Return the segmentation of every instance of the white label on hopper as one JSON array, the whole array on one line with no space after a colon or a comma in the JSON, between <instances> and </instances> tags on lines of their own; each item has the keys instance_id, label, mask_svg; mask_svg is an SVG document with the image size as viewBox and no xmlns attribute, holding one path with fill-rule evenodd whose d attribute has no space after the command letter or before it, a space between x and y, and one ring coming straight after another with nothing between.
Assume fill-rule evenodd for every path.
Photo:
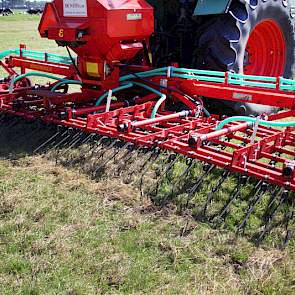
<instances>
[{"instance_id":1,"label":"white label on hopper","mask_svg":"<svg viewBox=\"0 0 295 295\"><path fill-rule=\"evenodd\" d=\"M87 17L87 0L63 0L63 4L64 16L67 17Z\"/></svg>"},{"instance_id":2,"label":"white label on hopper","mask_svg":"<svg viewBox=\"0 0 295 295\"><path fill-rule=\"evenodd\" d=\"M142 18L142 13L130 13L132 14L127 14L127 19L128 21L137 20L141 20Z\"/></svg>"}]
</instances>

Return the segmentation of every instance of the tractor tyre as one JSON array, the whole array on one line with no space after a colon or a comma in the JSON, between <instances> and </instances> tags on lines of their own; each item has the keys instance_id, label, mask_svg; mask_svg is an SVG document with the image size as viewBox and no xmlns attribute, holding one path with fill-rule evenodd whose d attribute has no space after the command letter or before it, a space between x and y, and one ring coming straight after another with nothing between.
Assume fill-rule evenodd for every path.
<instances>
[{"instance_id":1,"label":"tractor tyre","mask_svg":"<svg viewBox=\"0 0 295 295\"><path fill-rule=\"evenodd\" d=\"M231 71L243 74L267 76L283 76L286 78L295 78L295 7L290 3L293 1L275 0L252 0L244 1L234 0L230 5L228 13L223 15L203 17L198 20L199 24L195 56L194 67L201 69L205 69L225 71ZM264 112L271 112L273 108L268 109L257 105L249 104L241 104L227 103L227 105L234 113L249 114L256 114Z\"/></svg>"}]
</instances>

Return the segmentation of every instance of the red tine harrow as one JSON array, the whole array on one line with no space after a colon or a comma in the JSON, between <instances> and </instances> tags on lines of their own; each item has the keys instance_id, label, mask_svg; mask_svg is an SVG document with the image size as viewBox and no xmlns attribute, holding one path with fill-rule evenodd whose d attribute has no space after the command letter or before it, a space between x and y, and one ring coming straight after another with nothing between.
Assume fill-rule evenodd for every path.
<instances>
[{"instance_id":1,"label":"red tine harrow","mask_svg":"<svg viewBox=\"0 0 295 295\"><path fill-rule=\"evenodd\" d=\"M295 113L294 106L295 96L293 91L278 89L288 84L274 82L274 88L242 85L231 85L225 73L225 82L200 82L193 75L188 79L164 75L166 68L147 78L142 78L142 72L129 79L133 84L125 97L124 90L116 95L116 100L98 106L97 101L84 99L84 93L67 93L64 88L55 92L51 91L58 83L48 84L44 86L32 86L26 75L25 85L16 83L13 91L8 92L14 75L3 80L1 99L2 127L11 127L19 122L20 118L29 123L38 122L35 129L31 130L27 135L56 126L39 145L34 147L35 153L53 151L58 162L74 167L80 166L95 178L105 175L120 177L127 183L134 182L139 185L142 195L148 195L161 206L182 197L181 208L192 212L193 216L218 224L230 215L231 207L241 199L246 186L249 200L242 221L235 221L238 232L245 231L250 218L259 204L264 203L265 211L257 237L258 241L262 239L272 230L276 223L285 224L285 244L289 241L293 232L293 208L295 185L295 128L293 124ZM273 114L254 117L223 117L219 115L207 115L201 99L205 91L207 98L221 99L221 95L232 99L237 94L252 98L253 102L264 103L286 109ZM159 93L166 98L155 113ZM14 57L11 55L12 66L6 62L6 67L14 69ZM219 201L220 192L227 192L227 197ZM195 202L199 195L203 195L203 201ZM18 60L22 59L31 66L26 58L18 56ZM47 65L47 61L37 61L41 64ZM242 84L246 82L247 76L243 76ZM182 102L182 111L176 104ZM148 93L151 86L155 93ZM74 72L70 77L75 78L74 70L67 69ZM142 83L146 88L142 91ZM237 179L233 186L233 178Z\"/></svg>"},{"instance_id":2,"label":"red tine harrow","mask_svg":"<svg viewBox=\"0 0 295 295\"><path fill-rule=\"evenodd\" d=\"M262 241L269 232L277 232L278 228L283 228L285 245L294 235L295 155L295 81L286 79L180 68L176 66L154 69L149 66L145 57L143 63L133 65L132 61L152 32L152 28L138 32L126 22L122 26L125 35L113 37L102 31L105 43L95 37L91 39L81 21L76 29L80 40L75 43L74 24L67 26L67 19L55 14L57 28L54 20L47 21L46 15L58 13L52 10L56 1L47 4L39 29L42 36L56 40L61 45L67 46L70 58L27 50L23 44L19 49L0 53L0 64L9 76L0 80L0 91L1 135L3 141L14 141L17 149L19 141L32 141L32 152L53 155L58 163L89 172L93 178L104 177L120 177L124 182L137 184L143 197L148 196L159 206L175 203L180 212L189 212L194 217L215 224L225 223L236 228L237 232L253 233L253 224L259 225L255 230L255 240ZM35 76L57 80L41 85L34 85L29 78ZM241 115L230 117L223 113L228 108ZM69 91L70 84L77 84L81 87L79 92ZM218 114L209 114L208 110L220 105ZM68 46L78 54L77 61L72 57ZM150 13L149 7L144 7L142 13ZM251 117L242 115L251 112L256 115ZM9 139L10 134L14 132L14 140ZM133 36L126 35L126 30ZM122 64L121 60L130 62ZM252 222L254 218L260 222Z\"/></svg>"}]
</instances>

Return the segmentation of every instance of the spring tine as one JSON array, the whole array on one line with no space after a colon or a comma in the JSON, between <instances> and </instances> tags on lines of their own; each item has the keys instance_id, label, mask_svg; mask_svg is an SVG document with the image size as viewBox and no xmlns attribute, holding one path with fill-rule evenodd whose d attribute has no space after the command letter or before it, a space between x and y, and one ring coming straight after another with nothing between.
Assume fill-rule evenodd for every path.
<instances>
[{"instance_id":1,"label":"spring tine","mask_svg":"<svg viewBox=\"0 0 295 295\"><path fill-rule=\"evenodd\" d=\"M78 142L82 140L81 136L84 134L83 131L79 130L72 138L72 139L63 147L66 148L66 152L67 151L75 146Z\"/></svg>"},{"instance_id":2,"label":"spring tine","mask_svg":"<svg viewBox=\"0 0 295 295\"><path fill-rule=\"evenodd\" d=\"M102 140L100 144L93 152L91 152L90 156L85 159L85 163L87 158L91 163L89 169L92 175L92 177L96 177L95 173L94 172L96 169L95 165L97 161L104 158L104 155L110 151L115 145L119 143L119 141L120 140L107 137L105 138L108 140L108 144L106 145L105 146ZM90 161L91 159L92 161L92 162Z\"/></svg>"},{"instance_id":3,"label":"spring tine","mask_svg":"<svg viewBox=\"0 0 295 295\"><path fill-rule=\"evenodd\" d=\"M219 214L212 217L210 221L218 220L217 221L225 220L227 216L229 213L229 207L233 204L235 200L239 198L241 193L239 188L237 189L235 189L235 191L228 200L226 204L222 209Z\"/></svg>"},{"instance_id":4,"label":"spring tine","mask_svg":"<svg viewBox=\"0 0 295 295\"><path fill-rule=\"evenodd\" d=\"M294 211L292 215L290 218L287 226L286 227L286 235L284 239L283 245L283 249L287 247L289 243L293 238L295 234L295 227L290 228L290 224L294 219Z\"/></svg>"},{"instance_id":5,"label":"spring tine","mask_svg":"<svg viewBox=\"0 0 295 295\"><path fill-rule=\"evenodd\" d=\"M113 164L117 164L121 162L124 156L126 156L126 152L128 155L130 152L130 147L134 146L133 144L129 142L124 142L122 140L117 148L117 152L113 154L112 158L111 156L111 161L113 161ZM120 145L123 144L122 146Z\"/></svg>"},{"instance_id":6,"label":"spring tine","mask_svg":"<svg viewBox=\"0 0 295 295\"><path fill-rule=\"evenodd\" d=\"M168 173L172 170L175 165L179 160L180 156L178 155L173 155L172 159L169 160L171 160L170 163L169 162L167 166L164 170L160 176L160 180L163 180Z\"/></svg>"},{"instance_id":7,"label":"spring tine","mask_svg":"<svg viewBox=\"0 0 295 295\"><path fill-rule=\"evenodd\" d=\"M115 164L119 164L126 161L126 158L134 151L135 147L136 146L132 143L128 143L125 148L126 150L121 157L116 157L114 158L114 162ZM123 151L124 151L124 149L120 149Z\"/></svg>"},{"instance_id":8,"label":"spring tine","mask_svg":"<svg viewBox=\"0 0 295 295\"><path fill-rule=\"evenodd\" d=\"M98 141L95 141L96 134L92 133L82 141L81 145L86 145L84 146L82 152L81 150L79 156L76 155L74 156L70 154L69 155L67 158L67 162L68 166L70 161L71 162L70 166L74 166L74 165L79 163L82 167L87 161L87 160L91 159L97 148L100 147L101 143L104 140L102 139L107 139L107 137L100 136ZM90 152L90 155L87 154ZM96 146L96 148L93 147Z\"/></svg>"},{"instance_id":9,"label":"spring tine","mask_svg":"<svg viewBox=\"0 0 295 295\"><path fill-rule=\"evenodd\" d=\"M97 157L96 160L98 160L104 157L105 153L109 151L111 149L117 144L120 142L120 141L116 139L114 140L111 139L110 144L107 146L101 149L101 152L97 155L95 156Z\"/></svg>"},{"instance_id":10,"label":"spring tine","mask_svg":"<svg viewBox=\"0 0 295 295\"><path fill-rule=\"evenodd\" d=\"M94 133L90 133L86 138L82 140L81 144L82 146L84 145L86 149L86 152L89 151L95 147L93 146L98 146L103 138L103 136L98 135Z\"/></svg>"},{"instance_id":11,"label":"spring tine","mask_svg":"<svg viewBox=\"0 0 295 295\"><path fill-rule=\"evenodd\" d=\"M263 241L267 234L268 234L272 231L271 230L276 226L272 224L272 222L279 210L285 202L288 197L289 193L287 190L283 189L281 192L280 197L278 204L272 208L271 213L270 211L268 215L266 220L265 218L265 223L264 223L262 232L259 235L256 240L257 243L259 243Z\"/></svg>"},{"instance_id":12,"label":"spring tine","mask_svg":"<svg viewBox=\"0 0 295 295\"><path fill-rule=\"evenodd\" d=\"M128 157L132 157L132 156L137 149L136 145L133 143L128 143L128 144L125 149L125 151L122 149L123 152L121 156L114 159L114 164L118 165L117 167L117 171L120 166L119 166L123 161L124 163L130 158Z\"/></svg>"},{"instance_id":13,"label":"spring tine","mask_svg":"<svg viewBox=\"0 0 295 295\"><path fill-rule=\"evenodd\" d=\"M144 155L141 158L139 165L134 168L131 173L133 173L139 171L148 163L155 153L155 151L152 147L152 149L147 148L143 148L143 149L138 150L138 155Z\"/></svg>"},{"instance_id":14,"label":"spring tine","mask_svg":"<svg viewBox=\"0 0 295 295\"><path fill-rule=\"evenodd\" d=\"M142 165L143 172L141 174L139 180L139 187L142 199L144 197L144 193L143 186L145 174L147 173L149 169L158 159L160 155L161 150L159 148L155 148L152 153L150 157L145 162L144 166Z\"/></svg>"},{"instance_id":15,"label":"spring tine","mask_svg":"<svg viewBox=\"0 0 295 295\"><path fill-rule=\"evenodd\" d=\"M287 230L286 236L284 240L284 242L282 248L285 249L288 245L291 240L293 240L293 239L295 235L295 227L293 226L292 228ZM293 213L293 217L294 219L294 215Z\"/></svg>"},{"instance_id":16,"label":"spring tine","mask_svg":"<svg viewBox=\"0 0 295 295\"><path fill-rule=\"evenodd\" d=\"M65 144L64 148L65 148L64 152L63 150L60 156L62 156L66 154L82 140L83 131L78 131L72 138L69 142Z\"/></svg>"},{"instance_id":17,"label":"spring tine","mask_svg":"<svg viewBox=\"0 0 295 295\"><path fill-rule=\"evenodd\" d=\"M116 140L113 139L108 137L105 137L93 151L93 156L97 159L95 160L99 159L101 155L105 153L108 149L113 147L116 143ZM106 142L103 141L106 140Z\"/></svg>"},{"instance_id":18,"label":"spring tine","mask_svg":"<svg viewBox=\"0 0 295 295\"><path fill-rule=\"evenodd\" d=\"M68 134L57 143L55 145L52 149L54 151L53 155L55 158L56 165L58 163L58 159L63 155L63 153L62 149L65 148L72 139L73 134L69 131L68 130Z\"/></svg>"},{"instance_id":19,"label":"spring tine","mask_svg":"<svg viewBox=\"0 0 295 295\"><path fill-rule=\"evenodd\" d=\"M84 153L90 152L89 151L94 148L94 146L99 146L101 141L103 138L103 136L98 135L94 133L91 133L82 140L80 144L81 146L85 146L82 148L86 149L84 151ZM96 138L98 138L97 142L96 139Z\"/></svg>"},{"instance_id":20,"label":"spring tine","mask_svg":"<svg viewBox=\"0 0 295 295\"><path fill-rule=\"evenodd\" d=\"M84 144L90 143L89 142L95 138L93 137L97 134L92 133L90 134L88 134L81 142L82 146Z\"/></svg>"},{"instance_id":21,"label":"spring tine","mask_svg":"<svg viewBox=\"0 0 295 295\"><path fill-rule=\"evenodd\" d=\"M281 197L284 190L283 189L279 187L275 187L274 191L272 192L267 204L266 209L263 215L263 221L267 221L272 214L273 210L275 207L275 203L279 194Z\"/></svg>"},{"instance_id":22,"label":"spring tine","mask_svg":"<svg viewBox=\"0 0 295 295\"><path fill-rule=\"evenodd\" d=\"M156 178L160 177L165 170L167 166L169 166L171 158L169 158L174 156L171 156L176 154L168 154L168 152L167 151L163 151L161 154L161 156L164 156L164 158L161 162L161 164L156 166L153 170L153 171L155 174L155 178ZM162 162L163 160L163 164Z\"/></svg>"},{"instance_id":23,"label":"spring tine","mask_svg":"<svg viewBox=\"0 0 295 295\"><path fill-rule=\"evenodd\" d=\"M63 144L67 142L67 140L69 140L70 139L72 135L69 131L70 130L67 130L66 135L65 137L64 137L52 147L53 150L57 150L61 147L62 147Z\"/></svg>"},{"instance_id":24,"label":"spring tine","mask_svg":"<svg viewBox=\"0 0 295 295\"><path fill-rule=\"evenodd\" d=\"M201 185L203 180L206 176L210 174L215 167L214 165L210 165L210 166L206 168L204 173L199 177L197 179L195 184L194 185L188 192L190 196L193 196L198 189L200 185Z\"/></svg>"},{"instance_id":25,"label":"spring tine","mask_svg":"<svg viewBox=\"0 0 295 295\"><path fill-rule=\"evenodd\" d=\"M295 205L294 198L290 198L292 199L286 200L288 201L287 203L288 209L285 216L285 228L286 234L283 243L282 247L285 248L292 239L294 235L295 231L295 222L294 224L295 218Z\"/></svg>"},{"instance_id":26,"label":"spring tine","mask_svg":"<svg viewBox=\"0 0 295 295\"><path fill-rule=\"evenodd\" d=\"M268 189L268 187L266 183L262 183L257 190L254 195L252 201L249 206L245 217L241 223L239 225L237 229L237 233L241 232L244 234L247 223L250 217L250 216L254 210L256 205L260 202L262 198L265 194Z\"/></svg>"},{"instance_id":27,"label":"spring tine","mask_svg":"<svg viewBox=\"0 0 295 295\"><path fill-rule=\"evenodd\" d=\"M81 131L77 133L70 142L66 144L68 147L61 151L59 155L59 157L60 163L64 164L69 165L69 161L71 160L71 155L70 151L74 148L76 147L82 142L83 138L83 132Z\"/></svg>"},{"instance_id":28,"label":"spring tine","mask_svg":"<svg viewBox=\"0 0 295 295\"><path fill-rule=\"evenodd\" d=\"M72 143L74 141L77 139L77 134L71 135L73 134L68 134L68 136L67 136L58 143L54 148L57 151L56 156L57 154L60 158L64 156L70 149L69 147Z\"/></svg>"},{"instance_id":29,"label":"spring tine","mask_svg":"<svg viewBox=\"0 0 295 295\"><path fill-rule=\"evenodd\" d=\"M66 128L66 130L63 128L59 128L61 129L57 137L54 138L47 146L45 150L45 152L46 152L51 149L54 149L54 147L60 140L61 139L68 135L68 131Z\"/></svg>"},{"instance_id":30,"label":"spring tine","mask_svg":"<svg viewBox=\"0 0 295 295\"><path fill-rule=\"evenodd\" d=\"M188 190L187 194L188 194L185 206L184 208L188 208L190 200L192 199L196 192L200 189L204 179L205 178L212 172L215 167L215 165L211 164L210 166L209 164L204 167L205 169L204 173L199 177L197 178L195 183L192 188Z\"/></svg>"},{"instance_id":31,"label":"spring tine","mask_svg":"<svg viewBox=\"0 0 295 295\"><path fill-rule=\"evenodd\" d=\"M95 141L96 134L93 134L93 139L94 139L92 143L91 141L89 145L88 148L89 146L89 151L95 152L95 150L99 148L102 144L104 140L108 140L110 139L106 136L102 136L98 138L100 139L96 140Z\"/></svg>"},{"instance_id":32,"label":"spring tine","mask_svg":"<svg viewBox=\"0 0 295 295\"><path fill-rule=\"evenodd\" d=\"M110 138L106 136L102 136L97 142L94 143L95 147L90 147L90 156L89 154L86 158L85 156L85 161L89 160L90 159L98 152L102 149L103 149L104 145L103 147L103 141L106 140L110 141Z\"/></svg>"},{"instance_id":33,"label":"spring tine","mask_svg":"<svg viewBox=\"0 0 295 295\"><path fill-rule=\"evenodd\" d=\"M215 187L212 188L211 191L207 197L206 203L204 205L201 211L202 216L205 217L207 214L208 207L211 203L214 197L215 193L219 191L219 190L230 174L230 172L228 171L224 171L221 176L218 182Z\"/></svg>"},{"instance_id":34,"label":"spring tine","mask_svg":"<svg viewBox=\"0 0 295 295\"><path fill-rule=\"evenodd\" d=\"M76 140L71 143L68 149L72 149L80 146L85 138L87 138L90 136L88 135L87 137L86 133L85 135L83 131L81 131L77 134L79 134L76 139Z\"/></svg>"},{"instance_id":35,"label":"spring tine","mask_svg":"<svg viewBox=\"0 0 295 295\"><path fill-rule=\"evenodd\" d=\"M158 192L158 188L159 190L160 185L167 175L173 168L174 166L178 161L180 157L181 156L173 154L169 156L169 159L172 155L172 157L169 161L168 159L168 164L166 166L162 171L160 175L156 184L156 187L149 193L152 195L156 195Z\"/></svg>"},{"instance_id":36,"label":"spring tine","mask_svg":"<svg viewBox=\"0 0 295 295\"><path fill-rule=\"evenodd\" d=\"M140 165L140 167L139 171L143 171L141 170L143 169L147 166L151 167L157 160L160 156L161 152L161 150L156 148L151 151L150 156L148 153L149 157ZM148 170L147 168L146 170ZM143 172L142 174L144 174Z\"/></svg>"},{"instance_id":37,"label":"spring tine","mask_svg":"<svg viewBox=\"0 0 295 295\"><path fill-rule=\"evenodd\" d=\"M128 169L127 178L127 179L131 178L132 175L135 174L136 171L142 171L147 164L153 159L155 152L155 150L153 149L151 150L144 150L145 156L146 157L143 157L143 161L139 167L135 165L136 166L132 168L134 169Z\"/></svg>"},{"instance_id":38,"label":"spring tine","mask_svg":"<svg viewBox=\"0 0 295 295\"><path fill-rule=\"evenodd\" d=\"M211 217L210 221L219 220L219 221L224 220L225 220L227 215L229 212L229 207L233 204L236 199L240 197L241 191L241 185L246 184L248 180L248 177L244 176L242 176L241 178L240 176L238 183L234 189L231 195L225 204L219 212Z\"/></svg>"},{"instance_id":39,"label":"spring tine","mask_svg":"<svg viewBox=\"0 0 295 295\"><path fill-rule=\"evenodd\" d=\"M255 192L262 186L263 182L262 180L261 180L257 182L253 190L253 192Z\"/></svg>"},{"instance_id":40,"label":"spring tine","mask_svg":"<svg viewBox=\"0 0 295 295\"><path fill-rule=\"evenodd\" d=\"M130 164L130 162L133 158L134 154L136 154L138 151L137 147L134 145L133 144L131 150L127 150L124 156L120 159L119 164L116 171L115 171L114 175L119 176L120 176L123 170L126 170L126 166Z\"/></svg>"},{"instance_id":41,"label":"spring tine","mask_svg":"<svg viewBox=\"0 0 295 295\"><path fill-rule=\"evenodd\" d=\"M194 159L190 158L189 158L186 163L187 163L187 167L186 168L176 180L172 186L171 194L173 195L175 191L175 187L176 188L183 178L187 177L187 176L189 173L193 168L195 164L195 163Z\"/></svg>"},{"instance_id":42,"label":"spring tine","mask_svg":"<svg viewBox=\"0 0 295 295\"><path fill-rule=\"evenodd\" d=\"M121 149L125 149L129 144L130 143L125 143L125 145L124 146L120 148L121 147L117 147L113 153L104 161L93 171L93 176L96 176L99 171L104 167L118 155L121 151Z\"/></svg>"},{"instance_id":43,"label":"spring tine","mask_svg":"<svg viewBox=\"0 0 295 295\"><path fill-rule=\"evenodd\" d=\"M33 154L36 154L44 148L53 141L60 135L61 131L59 129L58 131L43 143L39 146L33 151Z\"/></svg>"},{"instance_id":44,"label":"spring tine","mask_svg":"<svg viewBox=\"0 0 295 295\"><path fill-rule=\"evenodd\" d=\"M162 202L162 206L165 206L172 198L175 193L175 190L176 188L183 179L184 178L186 178L189 173L193 168L195 164L195 163L194 159L190 158L189 158L186 163L187 167L186 168L176 179L177 180L173 182L171 186L171 191L168 195L164 197Z\"/></svg>"}]
</instances>

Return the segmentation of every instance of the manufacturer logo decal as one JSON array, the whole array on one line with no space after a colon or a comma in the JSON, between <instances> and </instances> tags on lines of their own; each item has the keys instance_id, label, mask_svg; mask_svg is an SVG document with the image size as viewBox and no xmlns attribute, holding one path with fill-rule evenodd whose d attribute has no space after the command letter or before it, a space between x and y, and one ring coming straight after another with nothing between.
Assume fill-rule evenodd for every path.
<instances>
[{"instance_id":1,"label":"manufacturer logo decal","mask_svg":"<svg viewBox=\"0 0 295 295\"><path fill-rule=\"evenodd\" d=\"M87 17L87 0L63 0L63 4L64 16L67 17Z\"/></svg>"},{"instance_id":2,"label":"manufacturer logo decal","mask_svg":"<svg viewBox=\"0 0 295 295\"><path fill-rule=\"evenodd\" d=\"M253 100L253 96L248 94L238 93L233 93L233 98L235 99L247 101L251 101Z\"/></svg>"}]
</instances>

